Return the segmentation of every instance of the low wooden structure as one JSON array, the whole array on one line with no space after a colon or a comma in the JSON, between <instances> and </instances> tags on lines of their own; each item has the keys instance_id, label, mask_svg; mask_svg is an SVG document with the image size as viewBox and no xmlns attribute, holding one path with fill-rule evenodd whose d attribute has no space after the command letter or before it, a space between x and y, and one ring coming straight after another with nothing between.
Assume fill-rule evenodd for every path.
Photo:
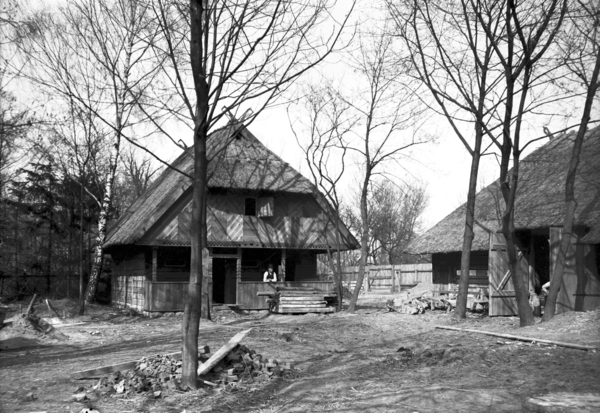
<instances>
[{"instance_id":1,"label":"low wooden structure","mask_svg":"<svg viewBox=\"0 0 600 413\"><path fill-rule=\"evenodd\" d=\"M324 291L316 288L298 287L287 287L279 286L274 288L270 291L256 293L260 297L268 297L269 308L271 312L282 314L326 313L331 313L336 311L336 305L338 301L337 293L333 291Z\"/></svg>"},{"instance_id":2,"label":"low wooden structure","mask_svg":"<svg viewBox=\"0 0 600 413\"><path fill-rule=\"evenodd\" d=\"M574 134L565 134L551 140L522 160L515 209L515 224L519 262L517 276L527 278L532 292L539 294L542 285L550 280L551 270L555 264L560 242L565 209L564 188L568 166L573 145ZM556 312L577 311L589 311L600 305L600 126L587 133L584 141L575 184L577 206L570 249L568 253L563 280L557 303ZM500 229L500 212L504 208L498 180L477 193L474 233L471 255L471 272L470 285L490 288L490 316L516 315L516 300L512 278L515 276L509 271L506 244ZM458 283L466 206L462 205L432 228L409 245L409 252L416 254L432 254L433 282L449 289Z\"/></svg>"},{"instance_id":3,"label":"low wooden structure","mask_svg":"<svg viewBox=\"0 0 600 413\"><path fill-rule=\"evenodd\" d=\"M209 135L208 143L209 173L207 207L207 231L208 247L206 263L213 303L234 305L246 309L268 309L265 298L257 298L257 293L269 288L263 281L263 274L271 264L278 276L278 285L331 290L331 282L321 281L317 275L317 256L336 246L335 224L331 207L313 184L261 144L244 126L233 123ZM190 270L190 239L197 234L191 233L191 206L192 186L189 178L169 168L156 181L132 206L111 229L104 247L113 259L112 278L112 300L115 305L131 307L147 312L177 312L183 310ZM173 163L173 167L190 174L193 167L193 153L190 147ZM358 249L358 242L341 222L341 250Z\"/></svg>"},{"instance_id":4,"label":"low wooden structure","mask_svg":"<svg viewBox=\"0 0 600 413\"><path fill-rule=\"evenodd\" d=\"M428 263L420 264L377 265L370 265L365 267L365 275L361 291L365 292L384 293L392 293L402 291L411 288L420 283L432 283L432 265ZM342 269L342 278L345 285L352 292L358 278L359 266L349 266Z\"/></svg>"}]
</instances>

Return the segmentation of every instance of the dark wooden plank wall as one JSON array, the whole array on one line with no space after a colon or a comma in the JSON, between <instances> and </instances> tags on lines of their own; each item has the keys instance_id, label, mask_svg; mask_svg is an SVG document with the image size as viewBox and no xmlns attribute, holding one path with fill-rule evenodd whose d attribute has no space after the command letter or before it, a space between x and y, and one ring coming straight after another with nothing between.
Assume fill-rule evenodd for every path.
<instances>
[{"instance_id":1,"label":"dark wooden plank wall","mask_svg":"<svg viewBox=\"0 0 600 413\"><path fill-rule=\"evenodd\" d=\"M600 245L578 244L578 240L584 232L577 228L571 238L571 244L566 259L561 288L557 299L556 312L561 313L571 311L590 311L600 306L600 278L598 265L600 261ZM562 235L562 227L550 227L550 268L553 269L555 265Z\"/></svg>"},{"instance_id":2,"label":"dark wooden plank wall","mask_svg":"<svg viewBox=\"0 0 600 413\"><path fill-rule=\"evenodd\" d=\"M184 311L185 295L187 291L188 283L186 282L156 282L158 283L147 282L146 298L146 311L155 312L180 312Z\"/></svg>"},{"instance_id":3,"label":"dark wooden plank wall","mask_svg":"<svg viewBox=\"0 0 600 413\"><path fill-rule=\"evenodd\" d=\"M432 254L433 282L435 284L440 285L440 289L452 289L456 288L460 278L461 258L461 252L452 252L448 253ZM470 258L470 272L469 287L472 288L486 287L488 284L488 259L489 255L488 251L472 251Z\"/></svg>"},{"instance_id":4,"label":"dark wooden plank wall","mask_svg":"<svg viewBox=\"0 0 600 413\"><path fill-rule=\"evenodd\" d=\"M145 255L142 251L124 260L113 260L111 286L111 300L114 305L122 307L130 307L142 311L145 307L144 284L147 276Z\"/></svg>"},{"instance_id":5,"label":"dark wooden plank wall","mask_svg":"<svg viewBox=\"0 0 600 413\"><path fill-rule=\"evenodd\" d=\"M295 282L279 282L275 283L253 282L242 282L238 284L237 304L241 308L250 310L269 309L266 301L267 297L258 297L257 292L267 292L274 291L274 287L280 286L301 288L314 288L321 291L333 291L333 282L329 281L309 281Z\"/></svg>"}]
</instances>

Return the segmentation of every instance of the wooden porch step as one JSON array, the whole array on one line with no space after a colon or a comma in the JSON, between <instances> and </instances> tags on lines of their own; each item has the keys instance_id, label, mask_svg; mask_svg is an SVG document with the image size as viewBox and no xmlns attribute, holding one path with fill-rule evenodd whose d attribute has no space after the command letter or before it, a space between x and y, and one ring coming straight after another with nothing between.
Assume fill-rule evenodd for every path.
<instances>
[{"instance_id":1,"label":"wooden porch step","mask_svg":"<svg viewBox=\"0 0 600 413\"><path fill-rule=\"evenodd\" d=\"M315 304L305 303L293 304L281 303L279 304L279 308L322 308L326 307L326 303L324 302L322 303Z\"/></svg>"}]
</instances>

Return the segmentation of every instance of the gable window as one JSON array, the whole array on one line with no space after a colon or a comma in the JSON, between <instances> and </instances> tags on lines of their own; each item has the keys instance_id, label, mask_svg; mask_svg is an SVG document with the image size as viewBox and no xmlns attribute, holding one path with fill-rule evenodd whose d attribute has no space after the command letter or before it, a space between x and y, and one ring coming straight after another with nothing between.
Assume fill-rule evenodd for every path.
<instances>
[{"instance_id":1,"label":"gable window","mask_svg":"<svg viewBox=\"0 0 600 413\"><path fill-rule=\"evenodd\" d=\"M245 210L244 215L251 216L256 216L256 198L245 198Z\"/></svg>"}]
</instances>

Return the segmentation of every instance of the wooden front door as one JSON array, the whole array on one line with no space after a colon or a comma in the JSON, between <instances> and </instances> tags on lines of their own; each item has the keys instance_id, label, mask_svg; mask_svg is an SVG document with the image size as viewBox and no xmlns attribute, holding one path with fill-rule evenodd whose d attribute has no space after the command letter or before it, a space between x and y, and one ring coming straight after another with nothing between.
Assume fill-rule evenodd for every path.
<instances>
[{"instance_id":1,"label":"wooden front door","mask_svg":"<svg viewBox=\"0 0 600 413\"><path fill-rule=\"evenodd\" d=\"M516 298L512 275L509 269L509 265L506 242L502 233L491 233L490 237L488 266L490 299L489 312L489 316L510 316L518 314ZM528 280L528 266L527 261L522 251L517 248L517 254L519 261L517 267L518 274Z\"/></svg>"}]
</instances>

